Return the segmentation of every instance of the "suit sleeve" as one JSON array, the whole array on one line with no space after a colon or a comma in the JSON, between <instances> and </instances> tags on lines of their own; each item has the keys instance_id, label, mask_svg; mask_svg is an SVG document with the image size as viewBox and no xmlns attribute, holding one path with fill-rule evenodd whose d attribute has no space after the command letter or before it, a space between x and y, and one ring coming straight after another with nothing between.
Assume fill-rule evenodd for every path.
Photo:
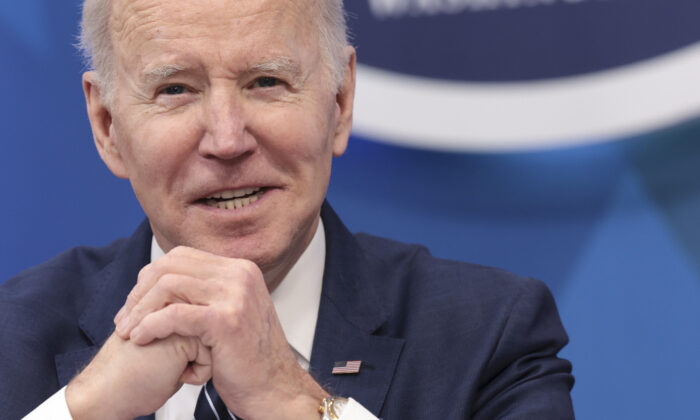
<instances>
[{"instance_id":1,"label":"suit sleeve","mask_svg":"<svg viewBox=\"0 0 700 420\"><path fill-rule=\"evenodd\" d=\"M23 420L45 420L49 419L54 420L72 420L72 418L65 397L65 386L63 388L43 403L22 419Z\"/></svg>"},{"instance_id":2,"label":"suit sleeve","mask_svg":"<svg viewBox=\"0 0 700 420\"><path fill-rule=\"evenodd\" d=\"M60 389L58 385L55 365L52 354L52 344L44 338L59 335L60 331L49 331L41 326L37 312L45 308L38 304L31 308L5 298L0 289L0 356L0 404L2 408L0 419L18 419L27 414Z\"/></svg>"},{"instance_id":3,"label":"suit sleeve","mask_svg":"<svg viewBox=\"0 0 700 420\"><path fill-rule=\"evenodd\" d=\"M561 323L552 295L544 284L536 280L528 279L515 300L503 328L502 333L483 376L482 384L475 406L474 419L573 419L574 416L570 393L574 380L571 374L571 363L556 356L559 350L568 343L568 337Z\"/></svg>"}]
</instances>

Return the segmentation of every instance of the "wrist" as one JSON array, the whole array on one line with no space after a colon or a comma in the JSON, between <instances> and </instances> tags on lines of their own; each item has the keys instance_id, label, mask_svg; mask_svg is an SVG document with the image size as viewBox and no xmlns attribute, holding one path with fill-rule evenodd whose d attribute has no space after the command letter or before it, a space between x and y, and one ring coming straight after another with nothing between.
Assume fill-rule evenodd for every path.
<instances>
[{"instance_id":1,"label":"wrist","mask_svg":"<svg viewBox=\"0 0 700 420\"><path fill-rule=\"evenodd\" d=\"M100 392L100 384L90 383L85 382L79 374L66 388L65 397L67 406L73 420L120 420L134 418L127 413L121 413L118 407L113 406L108 398L104 394Z\"/></svg>"},{"instance_id":2,"label":"wrist","mask_svg":"<svg viewBox=\"0 0 700 420\"><path fill-rule=\"evenodd\" d=\"M278 418L299 419L320 419L321 417L318 410L320 403L330 395L324 391L323 393L318 393L312 396L307 394L298 396L290 405L290 410L285 412L283 417Z\"/></svg>"},{"instance_id":3,"label":"wrist","mask_svg":"<svg viewBox=\"0 0 700 420\"><path fill-rule=\"evenodd\" d=\"M87 392L91 387L82 387L79 380L75 380L66 387L65 398L72 420L90 420L98 418L98 413L108 413L110 411L98 410L97 404L99 404L98 399L93 395L94 391L90 392Z\"/></svg>"},{"instance_id":4,"label":"wrist","mask_svg":"<svg viewBox=\"0 0 700 420\"><path fill-rule=\"evenodd\" d=\"M314 381L310 379L304 386L296 387L294 392L285 392L276 394L276 396L268 395L264 402L259 400L258 408L255 412L259 418L264 419L276 420L285 419L302 419L319 420L321 416L318 411L319 405L329 394ZM260 408L266 414L261 416ZM242 414L243 418L247 418L243 412Z\"/></svg>"}]
</instances>

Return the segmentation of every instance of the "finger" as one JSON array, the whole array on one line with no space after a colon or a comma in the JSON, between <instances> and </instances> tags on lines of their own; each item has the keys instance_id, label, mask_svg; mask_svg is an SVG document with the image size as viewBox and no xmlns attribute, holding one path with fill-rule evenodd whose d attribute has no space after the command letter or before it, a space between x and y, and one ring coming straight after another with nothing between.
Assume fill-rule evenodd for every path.
<instances>
[{"instance_id":1,"label":"finger","mask_svg":"<svg viewBox=\"0 0 700 420\"><path fill-rule=\"evenodd\" d=\"M178 382L185 383L195 385L202 385L206 383L212 376L212 370L211 365L202 365L195 363L193 363L184 370Z\"/></svg>"},{"instance_id":2,"label":"finger","mask_svg":"<svg viewBox=\"0 0 700 420\"><path fill-rule=\"evenodd\" d=\"M193 277L203 278L207 278L231 276L235 277L246 276L258 277L262 278L262 273L255 263L247 260L224 257L193 248L184 247L180 246L172 250L167 254L152 264L156 272L160 272L162 270L161 274L170 273L186 275Z\"/></svg>"},{"instance_id":3,"label":"finger","mask_svg":"<svg viewBox=\"0 0 700 420\"><path fill-rule=\"evenodd\" d=\"M212 288L212 282L208 282L187 276L175 274L166 274L159 278L155 285L136 303L125 318L123 318L117 326L116 331L120 337L124 338L128 337L132 329L139 324L146 315L161 309L172 303L188 303L201 304L205 302L207 297L211 294L208 290Z\"/></svg>"},{"instance_id":4,"label":"finger","mask_svg":"<svg viewBox=\"0 0 700 420\"><path fill-rule=\"evenodd\" d=\"M171 274L165 274L158 281L141 299L131 310L128 316L123 319L117 327L117 333L122 337L129 337L130 332L149 314L160 310L171 304L178 303L184 303L198 305L205 305L232 294L233 290L227 290L226 286L215 280L204 280L183 275ZM228 285L229 289L236 285Z\"/></svg>"},{"instance_id":5,"label":"finger","mask_svg":"<svg viewBox=\"0 0 700 420\"><path fill-rule=\"evenodd\" d=\"M191 345L185 346L185 349L187 357L190 362L182 374L179 381L182 383L186 383L196 385L201 385L207 382L212 376L212 358L211 349L203 345L199 339L189 339L194 341L194 346Z\"/></svg>"},{"instance_id":6,"label":"finger","mask_svg":"<svg viewBox=\"0 0 700 420\"><path fill-rule=\"evenodd\" d=\"M181 303L174 303L160 310L151 313L145 316L141 322L131 331L129 338L132 342L138 345L146 345L157 339L163 339L173 334L175 334L185 337L200 337L200 340L205 333L207 326L203 321L209 312L210 307Z\"/></svg>"},{"instance_id":7,"label":"finger","mask_svg":"<svg viewBox=\"0 0 700 420\"><path fill-rule=\"evenodd\" d=\"M117 325L127 317L132 307L140 300L142 295L146 293L153 285L157 279L157 274L155 271L155 266L153 263L143 267L139 272L137 279L137 282L133 289L130 291L124 304L115 317L114 321Z\"/></svg>"},{"instance_id":8,"label":"finger","mask_svg":"<svg viewBox=\"0 0 700 420\"><path fill-rule=\"evenodd\" d=\"M206 259L214 256L192 248L182 247L177 247L156 261L144 267L139 273L137 283L128 295L125 303L114 318L114 322L117 326L128 316L133 308L142 298L157 282L160 277L166 274L176 274L189 275L194 277L201 276L210 276L214 273L208 267L213 266Z\"/></svg>"},{"instance_id":9,"label":"finger","mask_svg":"<svg viewBox=\"0 0 700 420\"><path fill-rule=\"evenodd\" d=\"M161 309L171 303L183 302L203 305L227 298L237 302L246 288L253 292L253 296L270 296L259 268L250 261L225 258L208 254L200 261L201 255L190 256L191 249L178 248L180 255L168 255L164 263L160 260L143 273L143 278L130 294L120 319L117 324L117 334L126 340L131 331L147 314Z\"/></svg>"}]
</instances>

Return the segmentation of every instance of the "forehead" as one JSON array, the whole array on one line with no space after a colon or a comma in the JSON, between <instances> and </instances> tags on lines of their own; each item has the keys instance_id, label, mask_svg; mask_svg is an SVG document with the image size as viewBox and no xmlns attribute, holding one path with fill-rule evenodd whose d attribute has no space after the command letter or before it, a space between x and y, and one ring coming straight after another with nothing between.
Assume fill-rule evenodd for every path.
<instances>
[{"instance_id":1,"label":"forehead","mask_svg":"<svg viewBox=\"0 0 700 420\"><path fill-rule=\"evenodd\" d=\"M316 22L318 15L318 7L313 7L317 0L115 0L112 4L110 27L115 50L127 55L139 55L149 50L183 49L189 42L201 49L210 49L209 53L228 54L233 50L264 51L270 49L308 45L317 39Z\"/></svg>"}]
</instances>

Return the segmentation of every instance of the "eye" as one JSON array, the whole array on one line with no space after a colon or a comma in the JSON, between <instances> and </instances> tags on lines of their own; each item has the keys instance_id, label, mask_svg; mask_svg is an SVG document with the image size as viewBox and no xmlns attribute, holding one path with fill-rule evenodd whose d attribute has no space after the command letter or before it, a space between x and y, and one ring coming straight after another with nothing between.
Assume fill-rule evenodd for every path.
<instances>
[{"instance_id":1,"label":"eye","mask_svg":"<svg viewBox=\"0 0 700 420\"><path fill-rule=\"evenodd\" d=\"M269 88L277 86L280 82L280 80L274 77L261 77L255 80L255 87L265 88Z\"/></svg>"},{"instance_id":2,"label":"eye","mask_svg":"<svg viewBox=\"0 0 700 420\"><path fill-rule=\"evenodd\" d=\"M171 85L162 90L162 92L166 95L180 95L186 93L186 88L182 85Z\"/></svg>"}]
</instances>

